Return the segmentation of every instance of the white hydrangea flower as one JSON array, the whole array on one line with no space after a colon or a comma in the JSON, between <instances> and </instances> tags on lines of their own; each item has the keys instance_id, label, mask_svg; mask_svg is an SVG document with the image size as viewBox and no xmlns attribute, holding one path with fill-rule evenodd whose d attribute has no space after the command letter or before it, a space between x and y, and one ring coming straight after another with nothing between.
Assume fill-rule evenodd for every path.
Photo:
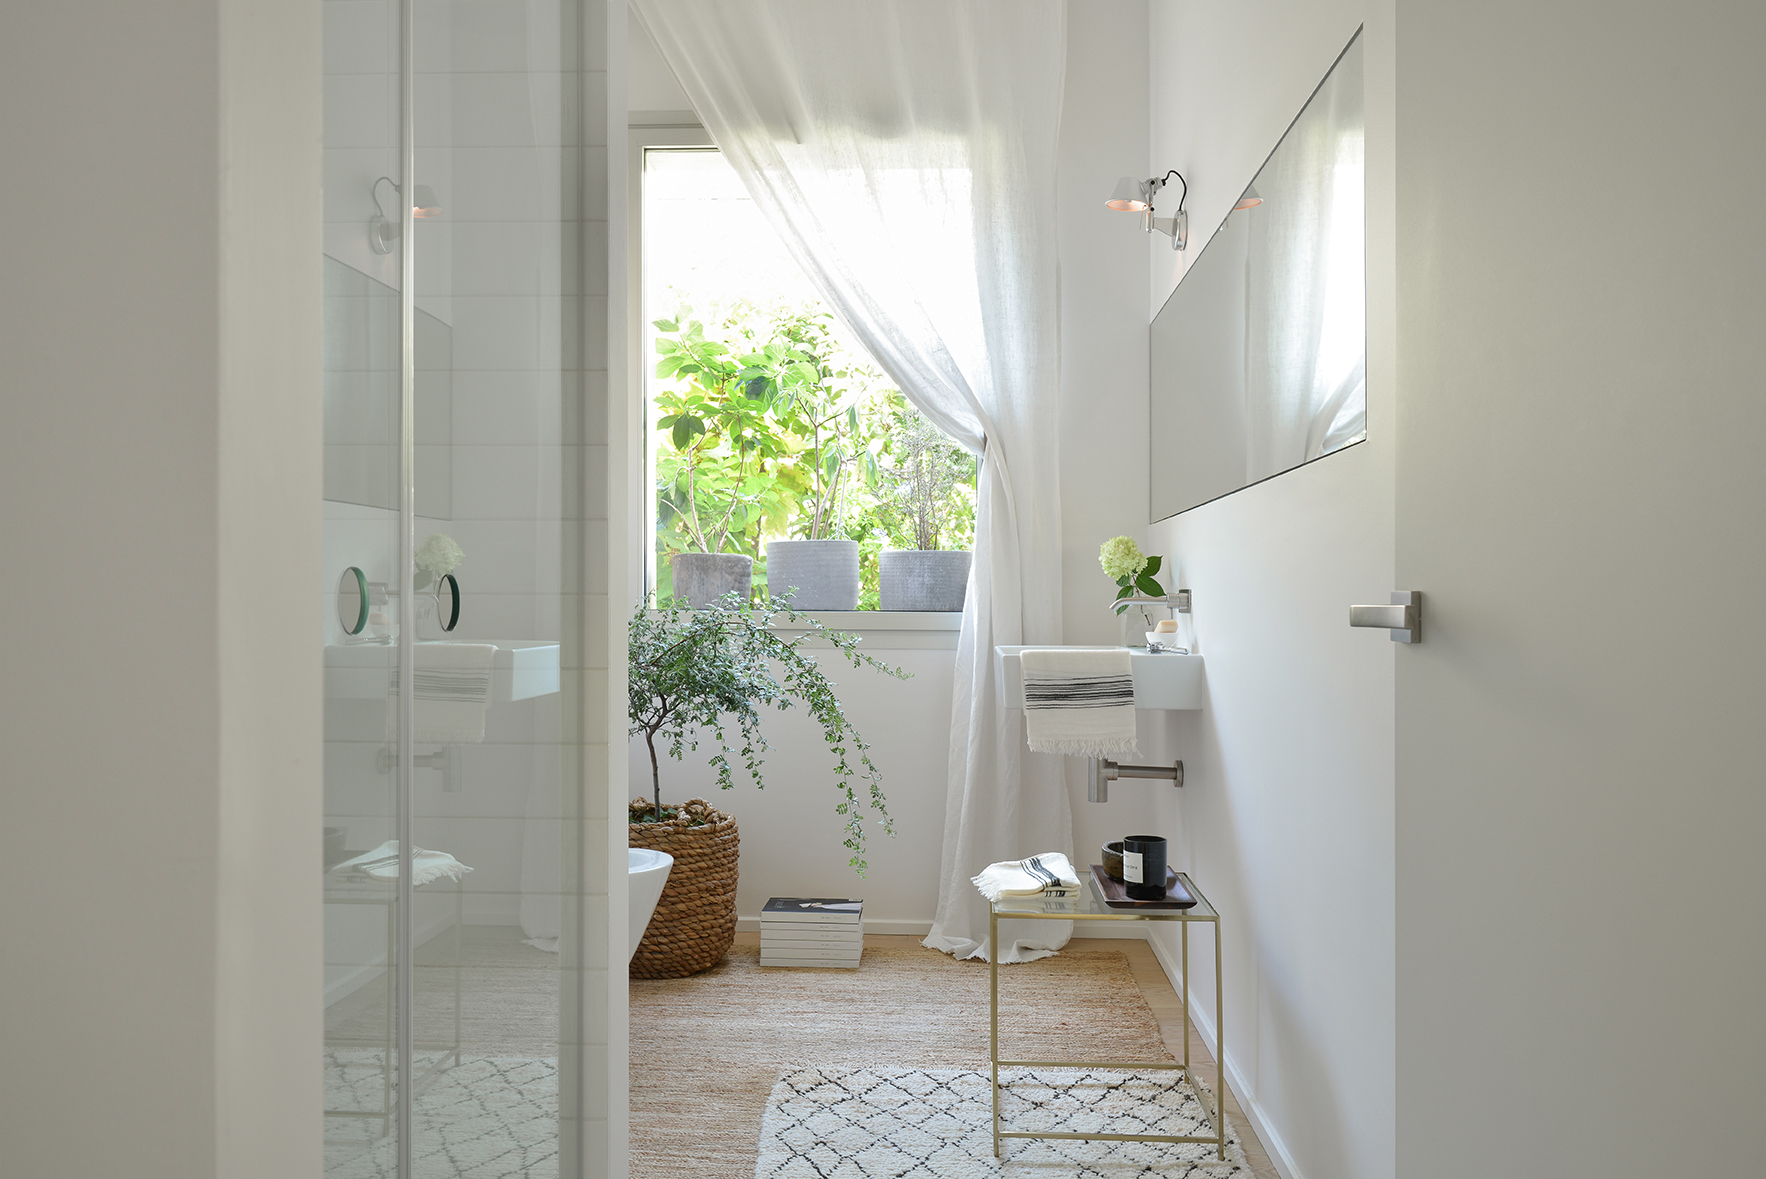
<instances>
[{"instance_id":1,"label":"white hydrangea flower","mask_svg":"<svg viewBox=\"0 0 1766 1179\"><path fill-rule=\"evenodd\" d=\"M1104 542L1100 550L1100 565L1106 574L1119 581L1126 577L1131 577L1139 573L1147 564L1147 559L1135 541L1127 536L1118 536Z\"/></svg>"},{"instance_id":2,"label":"white hydrangea flower","mask_svg":"<svg viewBox=\"0 0 1766 1179\"><path fill-rule=\"evenodd\" d=\"M414 562L416 568L430 574L437 581L462 563L464 556L463 551L453 539L445 534L436 533L429 536L415 553Z\"/></svg>"}]
</instances>

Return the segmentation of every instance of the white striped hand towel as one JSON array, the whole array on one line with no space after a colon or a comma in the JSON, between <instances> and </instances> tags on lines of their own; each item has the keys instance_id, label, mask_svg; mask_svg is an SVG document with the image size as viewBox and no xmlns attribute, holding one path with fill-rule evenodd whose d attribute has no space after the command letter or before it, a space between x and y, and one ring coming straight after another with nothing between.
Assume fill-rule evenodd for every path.
<instances>
[{"instance_id":1,"label":"white striped hand towel","mask_svg":"<svg viewBox=\"0 0 1766 1179\"><path fill-rule=\"evenodd\" d=\"M420 744L450 744L481 743L484 737L486 712L489 702L492 661L497 649L494 645L450 642L427 642L414 645L413 683L415 700L414 742ZM389 702L396 702L398 686L395 670L389 685ZM390 733L396 711L389 707L388 724Z\"/></svg>"},{"instance_id":2,"label":"white striped hand towel","mask_svg":"<svg viewBox=\"0 0 1766 1179\"><path fill-rule=\"evenodd\" d=\"M1068 755L1112 758L1136 752L1136 729L1131 658L1127 649L1025 649L1021 654L1027 736L1030 750Z\"/></svg>"},{"instance_id":3,"label":"white striped hand towel","mask_svg":"<svg viewBox=\"0 0 1766 1179\"><path fill-rule=\"evenodd\" d=\"M1079 881L1068 858L1060 852L1046 852L1018 861L1007 861L990 865L971 881L990 902L998 902L1002 897L1035 895L1050 891L1069 893L1079 891Z\"/></svg>"}]
</instances>

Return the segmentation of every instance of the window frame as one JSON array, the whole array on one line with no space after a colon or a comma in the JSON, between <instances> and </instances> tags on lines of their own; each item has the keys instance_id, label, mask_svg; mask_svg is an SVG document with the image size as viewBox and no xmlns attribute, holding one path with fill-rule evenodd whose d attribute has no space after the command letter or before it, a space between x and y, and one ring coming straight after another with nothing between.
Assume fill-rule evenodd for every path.
<instances>
[{"instance_id":1,"label":"window frame","mask_svg":"<svg viewBox=\"0 0 1766 1179\"><path fill-rule=\"evenodd\" d=\"M692 111L632 111L628 117L628 192L627 305L634 310L627 318L627 354L635 360L627 367L629 420L632 424L628 467L635 486L630 487L632 543L640 550L632 554L629 600L647 599L656 586L655 521L655 449L649 425L651 417L645 394L651 357L643 352L643 180L645 151L655 148L717 148L716 143ZM962 612L807 611L822 624L866 638L871 649L956 649Z\"/></svg>"}]
</instances>

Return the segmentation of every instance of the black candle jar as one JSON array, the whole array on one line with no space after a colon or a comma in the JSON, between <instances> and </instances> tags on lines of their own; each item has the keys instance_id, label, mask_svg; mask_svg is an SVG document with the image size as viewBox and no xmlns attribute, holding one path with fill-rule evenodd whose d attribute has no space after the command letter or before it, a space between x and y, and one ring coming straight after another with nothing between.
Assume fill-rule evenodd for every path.
<instances>
[{"instance_id":1,"label":"black candle jar","mask_svg":"<svg viewBox=\"0 0 1766 1179\"><path fill-rule=\"evenodd\" d=\"M1163 900L1166 895L1167 861L1167 843L1166 838L1152 835L1128 835L1123 840L1123 876L1127 896L1136 900Z\"/></svg>"}]
</instances>

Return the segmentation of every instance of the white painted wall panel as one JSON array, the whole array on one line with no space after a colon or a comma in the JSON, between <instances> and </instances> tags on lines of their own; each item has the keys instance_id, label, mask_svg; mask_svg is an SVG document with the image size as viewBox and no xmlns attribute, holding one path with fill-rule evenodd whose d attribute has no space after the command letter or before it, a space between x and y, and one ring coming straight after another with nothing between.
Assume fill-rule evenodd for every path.
<instances>
[{"instance_id":1,"label":"white painted wall panel","mask_svg":"<svg viewBox=\"0 0 1766 1179\"><path fill-rule=\"evenodd\" d=\"M1766 698L1766 621L1752 603L1766 570L1761 521L1766 499L1766 371L1759 330L1766 317L1766 230L1745 197L1766 183L1758 142L1766 85L1758 63L1766 16L1760 5L1689 3L1664 20L1644 9L1595 3L1447 5L1401 1L1398 8L1398 326L1402 333L1396 555L1400 582L1426 592L1425 643L1397 656L1399 1172L1454 1178L1489 1173L1489 1157L1464 1147L1465 1115L1502 1086L1505 1168L1514 1175L1760 1174L1759 1102L1766 1085L1766 1023L1758 1012L1766 965L1761 843L1766 834L1759 715Z\"/></svg>"},{"instance_id":2,"label":"white painted wall panel","mask_svg":"<svg viewBox=\"0 0 1766 1179\"><path fill-rule=\"evenodd\" d=\"M1362 21L1367 21L1369 293L1369 441L1150 528L1153 549L1168 554L1181 585L1194 591L1196 638L1207 663L1209 707L1180 720L1176 745L1189 771L1184 791L1164 803L1159 825L1181 830L1179 860L1224 915L1225 1055L1240 1097L1279 1164L1305 1179L1372 1179L1393 1174L1393 1017L1392 646L1383 632L1349 630L1349 603L1384 600L1392 585L1393 350L1390 276L1391 22L1381 5L1268 1L1229 6L1153 0L1151 15L1151 170L1179 169L1190 181L1192 253L1204 244ZM1183 258L1153 235L1152 313L1176 283ZM1213 954L1192 956L1202 1011L1213 1011ZM1154 937L1169 953L1176 942L1161 930Z\"/></svg>"}]
</instances>

